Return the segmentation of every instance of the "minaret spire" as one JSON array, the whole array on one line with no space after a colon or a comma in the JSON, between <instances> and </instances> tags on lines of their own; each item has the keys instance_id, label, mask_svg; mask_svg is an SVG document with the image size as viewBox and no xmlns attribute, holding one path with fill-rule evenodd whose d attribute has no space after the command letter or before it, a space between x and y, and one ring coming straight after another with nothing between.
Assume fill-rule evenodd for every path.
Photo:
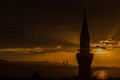
<instances>
[{"instance_id":1,"label":"minaret spire","mask_svg":"<svg viewBox=\"0 0 120 80\"><path fill-rule=\"evenodd\" d=\"M77 59L79 67L79 72L78 76L80 80L90 80L91 78L91 64L93 59L93 55L94 54L90 53L90 39L88 27L86 13L86 9L84 9L84 14L82 27L81 31L80 42L80 51L81 52L77 53Z\"/></svg>"},{"instance_id":2,"label":"minaret spire","mask_svg":"<svg viewBox=\"0 0 120 80\"><path fill-rule=\"evenodd\" d=\"M88 27L86 13L86 9L84 9L84 14L82 27L80 39L80 52L83 53L81 52L85 52L89 53L90 49L90 39Z\"/></svg>"}]
</instances>

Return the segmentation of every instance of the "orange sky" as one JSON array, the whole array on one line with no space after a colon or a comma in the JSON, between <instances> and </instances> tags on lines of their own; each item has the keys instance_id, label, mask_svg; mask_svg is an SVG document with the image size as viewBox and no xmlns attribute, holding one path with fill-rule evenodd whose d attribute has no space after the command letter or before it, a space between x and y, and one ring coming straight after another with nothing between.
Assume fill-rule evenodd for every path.
<instances>
[{"instance_id":1,"label":"orange sky","mask_svg":"<svg viewBox=\"0 0 120 80\"><path fill-rule=\"evenodd\" d=\"M44 61L57 62L62 63L63 61L67 61L70 63L68 64L77 65L76 56L76 51L72 52L68 51L56 51L55 53L53 52L47 53L47 52L43 54L39 52L42 52L43 51L42 48L32 48L34 49L28 48L24 49L20 48L18 49L0 49L0 56L1 54L0 58L3 59L9 60L12 61ZM119 55L120 57L120 53L119 49L117 50L111 50L99 49L95 49L94 51L93 49L94 57L92 65L95 66L99 65L100 66L120 66L120 60ZM55 48L52 49L57 49L62 48L59 46ZM50 50L51 50L51 49L47 49Z\"/></svg>"}]
</instances>

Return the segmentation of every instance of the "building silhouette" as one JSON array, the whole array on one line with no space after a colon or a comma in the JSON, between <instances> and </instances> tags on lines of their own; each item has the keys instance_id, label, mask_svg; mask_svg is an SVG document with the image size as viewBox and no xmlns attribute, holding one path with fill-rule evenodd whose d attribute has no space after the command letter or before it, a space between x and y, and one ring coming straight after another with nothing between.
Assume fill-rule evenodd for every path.
<instances>
[{"instance_id":1,"label":"building silhouette","mask_svg":"<svg viewBox=\"0 0 120 80\"><path fill-rule=\"evenodd\" d=\"M90 80L91 78L91 64L93 59L93 55L94 54L90 53L90 39L88 27L87 23L86 10L84 10L84 14L82 27L80 39L80 49L76 56L77 56L77 60L79 67L78 78L81 80Z\"/></svg>"},{"instance_id":2,"label":"building silhouette","mask_svg":"<svg viewBox=\"0 0 120 80\"><path fill-rule=\"evenodd\" d=\"M68 61L63 61L63 65L69 65Z\"/></svg>"},{"instance_id":3,"label":"building silhouette","mask_svg":"<svg viewBox=\"0 0 120 80\"><path fill-rule=\"evenodd\" d=\"M66 61L66 65L70 64L68 63L70 62Z\"/></svg>"}]
</instances>

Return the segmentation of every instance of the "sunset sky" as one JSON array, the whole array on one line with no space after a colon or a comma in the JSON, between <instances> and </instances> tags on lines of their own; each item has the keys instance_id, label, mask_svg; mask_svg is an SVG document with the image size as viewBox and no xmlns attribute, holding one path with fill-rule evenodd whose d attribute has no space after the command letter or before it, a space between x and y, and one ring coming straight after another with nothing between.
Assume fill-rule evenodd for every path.
<instances>
[{"instance_id":1,"label":"sunset sky","mask_svg":"<svg viewBox=\"0 0 120 80\"><path fill-rule=\"evenodd\" d=\"M7 1L1 1L1 6L0 4L1 9L0 22L1 20L0 27L0 58L9 60L14 61L55 61L62 62L63 60L67 60L71 62L71 63L75 63L76 62L75 57L77 49L79 49L79 40L81 29L82 23L83 9L85 6L83 0L30 0L9 0ZM86 0L86 5L88 24L90 33L91 41L92 42L97 42L100 40L109 39L111 38L115 40L120 40L120 4L120 0ZM120 61L118 58L114 58L117 59Z\"/></svg>"}]
</instances>

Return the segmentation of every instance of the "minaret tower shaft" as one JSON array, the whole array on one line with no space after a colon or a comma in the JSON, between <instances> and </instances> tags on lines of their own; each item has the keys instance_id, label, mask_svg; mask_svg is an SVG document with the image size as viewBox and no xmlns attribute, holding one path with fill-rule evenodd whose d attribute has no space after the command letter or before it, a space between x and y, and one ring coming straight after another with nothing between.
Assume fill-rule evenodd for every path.
<instances>
[{"instance_id":1,"label":"minaret tower shaft","mask_svg":"<svg viewBox=\"0 0 120 80\"><path fill-rule=\"evenodd\" d=\"M90 80L91 78L91 64L93 59L93 55L94 54L90 53L90 39L88 27L87 23L86 10L84 10L84 15L82 27L80 39L80 52L77 53L77 60L79 67L79 72L78 76L80 80Z\"/></svg>"}]
</instances>

